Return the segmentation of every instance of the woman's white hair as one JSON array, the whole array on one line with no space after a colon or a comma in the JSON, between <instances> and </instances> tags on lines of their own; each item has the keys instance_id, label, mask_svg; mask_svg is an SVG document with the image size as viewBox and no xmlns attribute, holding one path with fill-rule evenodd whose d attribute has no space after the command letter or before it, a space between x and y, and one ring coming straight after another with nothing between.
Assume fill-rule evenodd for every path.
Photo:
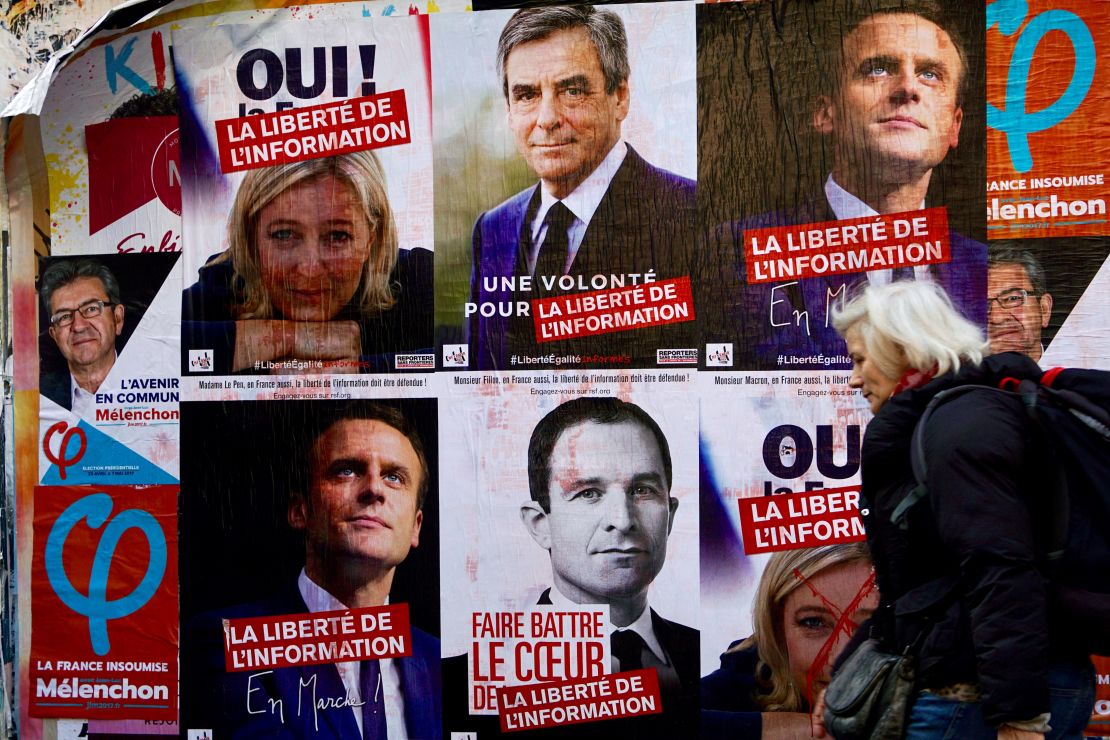
<instances>
[{"instance_id":1,"label":"woman's white hair","mask_svg":"<svg viewBox=\"0 0 1110 740\"><path fill-rule=\"evenodd\" d=\"M906 364L916 370L942 374L959 369L963 363L978 365L988 350L981 329L962 316L954 307L945 291L933 283L921 281L899 281L880 286L871 285L832 311L832 323L839 334L844 337L852 328L857 331L868 356L886 376L898 378Z\"/></svg>"}]
</instances>

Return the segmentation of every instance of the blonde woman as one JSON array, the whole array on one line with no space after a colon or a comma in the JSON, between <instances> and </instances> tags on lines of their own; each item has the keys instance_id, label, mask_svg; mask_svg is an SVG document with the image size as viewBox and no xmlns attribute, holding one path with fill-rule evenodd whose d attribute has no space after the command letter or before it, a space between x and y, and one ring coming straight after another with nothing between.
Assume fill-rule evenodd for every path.
<instances>
[{"instance_id":1,"label":"blonde woman","mask_svg":"<svg viewBox=\"0 0 1110 740\"><path fill-rule=\"evenodd\" d=\"M773 554L766 564L752 605L753 635L732 645L721 657L721 668L702 679L703 736L709 737L778 738L809 737L811 698L828 683L831 667L854 630L872 614L878 603L868 548L862 542L783 551Z\"/></svg>"},{"instance_id":2,"label":"blonde woman","mask_svg":"<svg viewBox=\"0 0 1110 740\"><path fill-rule=\"evenodd\" d=\"M910 646L915 646L917 691L907 711L905 737L914 740L953 737L971 740L1034 740L1038 738L1081 738L1094 704L1094 672L1082 643L1084 632L1060 621L1039 565L1047 520L1044 452L1018 396L987 392L965 393L937 407L921 434L928 496L909 508L901 524L895 514L916 485L910 449L914 431L929 401L944 390L970 385L997 386L1003 378L1040 380L1041 371L1029 357L1011 352L984 358L987 348L981 330L959 314L941 288L925 282L897 282L867 288L833 314L833 324L845 339L853 365L850 385L861 392L876 416L868 425L861 452L862 506L882 602L869 631L885 652L901 654Z\"/></svg>"},{"instance_id":3,"label":"blonde woman","mask_svg":"<svg viewBox=\"0 0 1110 740\"><path fill-rule=\"evenodd\" d=\"M431 348L433 298L431 253L422 249L400 250L381 163L372 152L357 152L249 171L239 187L228 222L228 249L208 262L200 271L199 281L183 293L183 349L211 350L213 370L216 374L264 369L286 360L321 361L325 370L390 370L391 354Z\"/></svg>"}]
</instances>

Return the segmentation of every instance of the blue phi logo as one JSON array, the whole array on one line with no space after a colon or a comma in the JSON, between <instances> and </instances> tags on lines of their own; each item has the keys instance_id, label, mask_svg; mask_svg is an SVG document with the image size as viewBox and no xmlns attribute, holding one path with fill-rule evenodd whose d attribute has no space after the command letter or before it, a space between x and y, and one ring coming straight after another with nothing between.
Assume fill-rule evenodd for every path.
<instances>
[{"instance_id":1,"label":"blue phi logo","mask_svg":"<svg viewBox=\"0 0 1110 740\"><path fill-rule=\"evenodd\" d=\"M167 565L167 544L162 529L150 513L137 509L124 510L108 522L114 501L106 493L96 493L77 500L63 511L48 534L45 550L45 564L48 580L61 601L74 611L88 617L91 646L97 655L102 656L110 651L107 621L130 615L146 604L152 597L161 583ZM133 528L139 529L147 540L150 552L147 570L138 586L126 596L111 601L107 599L107 583L111 565L118 541L126 531ZM78 592L68 578L63 560L64 545L72 529L81 519L87 519L89 528L98 529L107 523L94 555L91 570L88 596Z\"/></svg>"},{"instance_id":2,"label":"blue phi logo","mask_svg":"<svg viewBox=\"0 0 1110 740\"><path fill-rule=\"evenodd\" d=\"M1029 151L1028 134L1051 128L1075 112L1091 88L1096 62L1093 38L1082 18L1067 10L1049 10L1032 18L1015 42L1006 81L1006 110L1000 110L987 103L987 125L1006 134L1006 140L1013 168L1019 172L1030 172L1034 163ZM1068 89L1046 108L1030 112L1026 110L1026 86L1029 81L1029 69L1040 41L1050 31L1064 31L1076 54L1076 66L1072 71ZM1002 36L1012 36L1017 33L1029 10L1026 0L998 0L987 7L987 31L997 24Z\"/></svg>"},{"instance_id":3,"label":"blue phi logo","mask_svg":"<svg viewBox=\"0 0 1110 740\"><path fill-rule=\"evenodd\" d=\"M1096 51L1092 36L1082 18L1069 11L1053 9L1032 18L1022 31L1015 44L1008 72L1004 111L987 104L987 125L1005 133L1010 156L1014 169L1020 173L1027 173L1033 166L1027 138L1028 134L1051 128L1071 115L1083 101L1092 84L1096 67ZM1053 29L1065 33L1074 49L1075 64L1068 87L1057 100L1041 110L1030 112L1026 111L1026 94L1029 70L1037 47L1044 36ZM986 18L988 31L997 23L1003 36L1010 36L1018 31L1028 12L1027 0L998 0L987 7Z\"/></svg>"}]
</instances>

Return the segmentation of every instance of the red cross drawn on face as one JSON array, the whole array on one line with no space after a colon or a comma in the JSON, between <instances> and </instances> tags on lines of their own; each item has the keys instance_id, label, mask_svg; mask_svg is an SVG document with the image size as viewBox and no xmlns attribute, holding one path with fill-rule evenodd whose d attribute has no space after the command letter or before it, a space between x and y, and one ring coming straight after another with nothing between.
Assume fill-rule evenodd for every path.
<instances>
[{"instance_id":1,"label":"red cross drawn on face","mask_svg":"<svg viewBox=\"0 0 1110 740\"><path fill-rule=\"evenodd\" d=\"M814 704L813 687L815 682L830 665L833 659L832 653L841 637L850 638L859 626L852 618L864 600L877 589L875 574L872 570L855 595L842 611L816 588L812 582L795 568L794 575L829 611L836 619L833 628L806 672L805 697L811 708Z\"/></svg>"}]
</instances>

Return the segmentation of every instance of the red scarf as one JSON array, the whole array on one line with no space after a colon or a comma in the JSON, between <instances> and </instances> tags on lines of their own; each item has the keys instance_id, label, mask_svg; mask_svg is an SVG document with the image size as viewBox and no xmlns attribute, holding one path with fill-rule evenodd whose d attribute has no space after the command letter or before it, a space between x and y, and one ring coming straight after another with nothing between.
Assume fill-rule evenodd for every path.
<instances>
[{"instance_id":1,"label":"red scarf","mask_svg":"<svg viewBox=\"0 0 1110 740\"><path fill-rule=\"evenodd\" d=\"M926 371L919 370L911 368L906 370L900 378L891 394L892 397L905 390L922 386L932 380L936 374L936 366L933 369Z\"/></svg>"}]
</instances>

